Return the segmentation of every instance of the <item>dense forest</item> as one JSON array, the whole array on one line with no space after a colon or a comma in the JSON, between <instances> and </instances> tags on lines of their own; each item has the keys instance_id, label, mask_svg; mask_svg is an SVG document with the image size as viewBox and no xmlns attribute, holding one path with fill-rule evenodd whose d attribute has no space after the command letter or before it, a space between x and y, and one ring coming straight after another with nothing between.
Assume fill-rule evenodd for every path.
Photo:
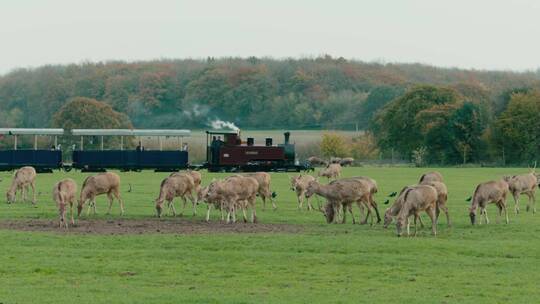
<instances>
[{"instance_id":1,"label":"dense forest","mask_svg":"<svg viewBox=\"0 0 540 304\"><path fill-rule=\"evenodd\" d=\"M512 148L520 143L512 142L511 147L505 137L515 137L512 123L508 123L516 112L524 111L518 106L530 100L539 104L537 91L540 87L540 71L530 72L481 71L434 67L418 64L390 64L370 63L323 56L316 58L275 60L267 58L230 58L198 60L167 60L127 63L123 62L91 63L47 66L31 69L18 69L0 77L0 127L48 127L62 125L60 109L73 100L82 97L106 104L123 122L119 125L141 128L207 128L212 120L219 119L233 122L241 128L262 129L371 129L381 151L395 151L405 158L412 157L424 146L429 150L439 149L425 157L430 162L477 161L491 157L485 151L507 147L508 153L530 158L539 148L521 147L519 152ZM465 134L458 133L464 130L474 130ZM517 100L513 106L509 106L513 99ZM455 143L448 149L448 142Z\"/></svg>"}]
</instances>

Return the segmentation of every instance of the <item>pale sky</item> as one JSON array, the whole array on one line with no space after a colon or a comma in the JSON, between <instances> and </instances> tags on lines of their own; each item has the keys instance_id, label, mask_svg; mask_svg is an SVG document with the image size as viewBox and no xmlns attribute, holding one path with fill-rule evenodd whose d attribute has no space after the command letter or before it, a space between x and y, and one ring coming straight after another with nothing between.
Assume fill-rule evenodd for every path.
<instances>
[{"instance_id":1,"label":"pale sky","mask_svg":"<svg viewBox=\"0 0 540 304\"><path fill-rule=\"evenodd\" d=\"M123 60L129 61L168 58L198 58L230 56L309 57L325 54L366 61L389 62L418 62L437 66L505 70L534 70L540 67L540 1L528 0L337 0L330 1L302 0L217 0L179 1L165 0L0 0L0 75L18 67L34 67L46 64L80 63L86 61Z\"/></svg>"}]
</instances>

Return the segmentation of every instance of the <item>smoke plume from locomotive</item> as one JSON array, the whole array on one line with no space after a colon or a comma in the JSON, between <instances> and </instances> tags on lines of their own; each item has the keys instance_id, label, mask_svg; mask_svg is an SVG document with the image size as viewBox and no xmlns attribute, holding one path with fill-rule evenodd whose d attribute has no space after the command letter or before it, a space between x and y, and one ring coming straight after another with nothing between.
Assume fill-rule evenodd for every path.
<instances>
[{"instance_id":1,"label":"smoke plume from locomotive","mask_svg":"<svg viewBox=\"0 0 540 304\"><path fill-rule=\"evenodd\" d=\"M225 128L230 129L234 131L239 132L240 129L233 123L232 122L228 122L217 119L210 122L210 125L213 129L218 130Z\"/></svg>"}]
</instances>

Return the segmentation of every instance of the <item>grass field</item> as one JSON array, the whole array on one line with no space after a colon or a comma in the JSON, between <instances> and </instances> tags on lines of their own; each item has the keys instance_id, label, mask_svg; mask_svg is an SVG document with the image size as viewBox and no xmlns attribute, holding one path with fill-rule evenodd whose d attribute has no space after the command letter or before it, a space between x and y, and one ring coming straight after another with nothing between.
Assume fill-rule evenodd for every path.
<instances>
[{"instance_id":1,"label":"grass field","mask_svg":"<svg viewBox=\"0 0 540 304\"><path fill-rule=\"evenodd\" d=\"M285 223L301 227L297 232L165 234L154 231L144 234L105 235L95 233L85 234L0 230L0 303L327 303L389 303L535 303L540 297L538 286L540 273L537 269L540 258L540 216L524 212L517 216L511 213L509 225L496 223L496 207L489 206L491 224L472 227L469 222L466 200L478 182L497 178L504 174L525 172L525 169L493 168L441 169L449 189L449 207L454 226L448 230L444 216L440 219L438 237L431 237L429 227L422 230L418 237L396 238L394 225L387 231L380 226L352 225L325 224L321 213L298 211L294 193L289 190L287 174L273 174L273 187L277 194L278 211L257 209L261 225ZM153 202L165 173L144 172L140 173L120 173L123 181L122 194L126 202L126 220L141 220L153 217ZM0 204L0 220L56 219L55 207L50 197L53 183L66 176L72 177L80 184L87 174L58 172L53 174L40 174L37 179L39 195L37 209L28 203ZM385 195L406 185L415 183L421 174L430 169L402 168L346 168L344 176L367 175L377 179L380 189L377 199L383 212ZM98 219L118 219L119 210L117 203L113 208L113 215L105 216L106 198L101 196L98 200ZM167 218L162 221L193 221L199 224L203 220L205 207L201 205L197 217ZM0 191L4 194L10 182L10 173L1 173ZM222 174L204 174L204 184ZM132 183L133 192L127 192L127 183ZM213 221L217 221L217 212L212 214ZM430 224L427 216L423 214L424 222Z\"/></svg>"}]
</instances>

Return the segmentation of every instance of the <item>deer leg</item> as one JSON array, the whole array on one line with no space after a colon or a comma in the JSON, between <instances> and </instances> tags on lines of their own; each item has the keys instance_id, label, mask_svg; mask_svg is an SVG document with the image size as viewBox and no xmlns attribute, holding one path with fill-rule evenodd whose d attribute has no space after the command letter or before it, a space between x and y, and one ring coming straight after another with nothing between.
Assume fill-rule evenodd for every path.
<instances>
[{"instance_id":1,"label":"deer leg","mask_svg":"<svg viewBox=\"0 0 540 304\"><path fill-rule=\"evenodd\" d=\"M483 215L483 209L484 208L480 207L480 216L479 225L483 224L482 223Z\"/></svg>"},{"instance_id":2,"label":"deer leg","mask_svg":"<svg viewBox=\"0 0 540 304\"><path fill-rule=\"evenodd\" d=\"M421 228L423 229L425 226L421 217L419 213L418 218L418 220Z\"/></svg>"},{"instance_id":3,"label":"deer leg","mask_svg":"<svg viewBox=\"0 0 540 304\"><path fill-rule=\"evenodd\" d=\"M177 212L176 211L174 204L174 197L170 202L170 209L172 210L173 216L174 217L176 217Z\"/></svg>"},{"instance_id":4,"label":"deer leg","mask_svg":"<svg viewBox=\"0 0 540 304\"><path fill-rule=\"evenodd\" d=\"M186 193L186 194L192 203L193 207L193 215L194 217L197 213L197 203L194 198L191 192L192 191Z\"/></svg>"},{"instance_id":5,"label":"deer leg","mask_svg":"<svg viewBox=\"0 0 540 304\"><path fill-rule=\"evenodd\" d=\"M106 214L109 215L111 211L113 202L113 197L111 192L109 192L108 191L107 196L109 200L109 203L108 210Z\"/></svg>"},{"instance_id":6,"label":"deer leg","mask_svg":"<svg viewBox=\"0 0 540 304\"><path fill-rule=\"evenodd\" d=\"M431 219L432 223L432 233L435 237L437 234L436 228L437 224L436 210L433 209L435 208L429 208L427 211L428 215Z\"/></svg>"},{"instance_id":7,"label":"deer leg","mask_svg":"<svg viewBox=\"0 0 540 304\"><path fill-rule=\"evenodd\" d=\"M531 199L532 203L533 213L534 214L536 213L536 209L535 196L535 189L533 189L531 193Z\"/></svg>"},{"instance_id":8,"label":"deer leg","mask_svg":"<svg viewBox=\"0 0 540 304\"><path fill-rule=\"evenodd\" d=\"M92 202L93 198L90 198L89 201L87 211L87 216L91 215L90 214L90 213L92 206Z\"/></svg>"},{"instance_id":9,"label":"deer leg","mask_svg":"<svg viewBox=\"0 0 540 304\"><path fill-rule=\"evenodd\" d=\"M273 210L276 210L277 208L277 206L273 197L272 198L272 194L269 190L268 196L272 205Z\"/></svg>"},{"instance_id":10,"label":"deer leg","mask_svg":"<svg viewBox=\"0 0 540 304\"><path fill-rule=\"evenodd\" d=\"M87 210L86 215L89 216L90 214L92 202L90 200L87 207Z\"/></svg>"},{"instance_id":11,"label":"deer leg","mask_svg":"<svg viewBox=\"0 0 540 304\"><path fill-rule=\"evenodd\" d=\"M482 223L483 215L483 209L484 208L480 207L480 214L479 225L483 224Z\"/></svg>"},{"instance_id":12,"label":"deer leg","mask_svg":"<svg viewBox=\"0 0 540 304\"><path fill-rule=\"evenodd\" d=\"M513 196L515 203L515 213L518 214L519 214L519 193L515 192L511 194L513 194Z\"/></svg>"},{"instance_id":13,"label":"deer leg","mask_svg":"<svg viewBox=\"0 0 540 304\"><path fill-rule=\"evenodd\" d=\"M71 225L74 225L74 220L73 209L73 205L74 203L72 198L70 201L70 213L71 221Z\"/></svg>"},{"instance_id":14,"label":"deer leg","mask_svg":"<svg viewBox=\"0 0 540 304\"><path fill-rule=\"evenodd\" d=\"M233 223L236 223L236 206L234 206L234 203L231 208L232 212L232 217Z\"/></svg>"},{"instance_id":15,"label":"deer leg","mask_svg":"<svg viewBox=\"0 0 540 304\"><path fill-rule=\"evenodd\" d=\"M59 218L59 228L62 228L63 226L63 209L62 202L60 201L57 206L58 206Z\"/></svg>"},{"instance_id":16,"label":"deer leg","mask_svg":"<svg viewBox=\"0 0 540 304\"><path fill-rule=\"evenodd\" d=\"M368 217L370 218L370 226L373 226L374 220L373 209L370 202L369 203L369 198L367 202L364 199L363 204L365 208L366 206L367 211L365 221L364 219L364 223L367 223Z\"/></svg>"},{"instance_id":17,"label":"deer leg","mask_svg":"<svg viewBox=\"0 0 540 304\"><path fill-rule=\"evenodd\" d=\"M183 216L186 206L187 202L186 198L183 196L181 196L182 201L183 203L182 207L182 211L180 212L180 216Z\"/></svg>"},{"instance_id":18,"label":"deer leg","mask_svg":"<svg viewBox=\"0 0 540 304\"><path fill-rule=\"evenodd\" d=\"M304 200L301 194L297 194L298 208L298 210L301 210L303 206L303 200ZM308 209L309 211L309 206Z\"/></svg>"},{"instance_id":19,"label":"deer leg","mask_svg":"<svg viewBox=\"0 0 540 304\"><path fill-rule=\"evenodd\" d=\"M308 210L314 210L314 208L311 202L310 203L310 198L304 198L306 199L306 203L308 207Z\"/></svg>"},{"instance_id":20,"label":"deer leg","mask_svg":"<svg viewBox=\"0 0 540 304\"><path fill-rule=\"evenodd\" d=\"M381 222L381 218L379 212L377 204L374 200L373 196L371 195L369 196L368 197L369 203L372 208L373 209L374 209L377 219L377 223L379 223Z\"/></svg>"},{"instance_id":21,"label":"deer leg","mask_svg":"<svg viewBox=\"0 0 540 304\"><path fill-rule=\"evenodd\" d=\"M336 224L338 221L339 215L339 211L340 207L334 204L332 204L332 208L334 209L334 220L333 218L332 223Z\"/></svg>"},{"instance_id":22,"label":"deer leg","mask_svg":"<svg viewBox=\"0 0 540 304\"><path fill-rule=\"evenodd\" d=\"M231 210L229 209L227 213L227 224L230 223L231 219Z\"/></svg>"},{"instance_id":23,"label":"deer leg","mask_svg":"<svg viewBox=\"0 0 540 304\"><path fill-rule=\"evenodd\" d=\"M251 218L252 223L256 223L258 221L257 218L256 211L256 207L255 200L253 200L251 204L252 212L252 220Z\"/></svg>"},{"instance_id":24,"label":"deer leg","mask_svg":"<svg viewBox=\"0 0 540 304\"><path fill-rule=\"evenodd\" d=\"M20 193L21 197L21 201L23 202L26 202L27 200L25 192L26 187L25 186L21 186L21 195Z\"/></svg>"},{"instance_id":25,"label":"deer leg","mask_svg":"<svg viewBox=\"0 0 540 304\"><path fill-rule=\"evenodd\" d=\"M119 215L123 216L125 211L124 208L124 202L119 193L119 190L117 189L116 188L113 192L114 195L118 201L120 206L121 214Z\"/></svg>"},{"instance_id":26,"label":"deer leg","mask_svg":"<svg viewBox=\"0 0 540 304\"><path fill-rule=\"evenodd\" d=\"M419 217L417 213L415 213L414 216L414 235L415 237L418 232L418 225L416 225L416 221L418 218Z\"/></svg>"},{"instance_id":27,"label":"deer leg","mask_svg":"<svg viewBox=\"0 0 540 304\"><path fill-rule=\"evenodd\" d=\"M221 203L222 211L226 205L227 209L227 218L226 222L229 223L231 222L231 218L232 206L227 202L225 203L223 202Z\"/></svg>"},{"instance_id":28,"label":"deer leg","mask_svg":"<svg viewBox=\"0 0 540 304\"><path fill-rule=\"evenodd\" d=\"M500 220L502 216L503 208L501 203L499 202L497 205L498 211L497 224L501 223L500 222Z\"/></svg>"},{"instance_id":29,"label":"deer leg","mask_svg":"<svg viewBox=\"0 0 540 304\"><path fill-rule=\"evenodd\" d=\"M405 217L407 218L404 220L406 220L407 236L410 236L410 224L409 217Z\"/></svg>"},{"instance_id":30,"label":"deer leg","mask_svg":"<svg viewBox=\"0 0 540 304\"><path fill-rule=\"evenodd\" d=\"M482 210L484 217L486 225L487 224L489 224L489 221L487 213L487 209L484 207Z\"/></svg>"},{"instance_id":31,"label":"deer leg","mask_svg":"<svg viewBox=\"0 0 540 304\"><path fill-rule=\"evenodd\" d=\"M169 216L170 216L171 210L171 205L174 200L174 199L170 201L168 199L166 204L167 206L167 211L166 215Z\"/></svg>"},{"instance_id":32,"label":"deer leg","mask_svg":"<svg viewBox=\"0 0 540 304\"><path fill-rule=\"evenodd\" d=\"M348 207L349 212L350 212L353 224L353 225L357 223L356 222L353 212L353 208L351 203Z\"/></svg>"},{"instance_id":33,"label":"deer leg","mask_svg":"<svg viewBox=\"0 0 540 304\"><path fill-rule=\"evenodd\" d=\"M360 223L363 224L367 224L368 218L371 214L371 210L367 204L364 204L366 203L362 201L362 206L366 208L367 209L366 214L364 220Z\"/></svg>"},{"instance_id":34,"label":"deer leg","mask_svg":"<svg viewBox=\"0 0 540 304\"><path fill-rule=\"evenodd\" d=\"M359 224L362 224L362 218L365 212L365 209L363 205L362 206L362 202L357 201L357 205L359 209Z\"/></svg>"},{"instance_id":35,"label":"deer leg","mask_svg":"<svg viewBox=\"0 0 540 304\"><path fill-rule=\"evenodd\" d=\"M247 223L248 219L247 221L247 217L246 206L242 206L241 210L242 209L244 223Z\"/></svg>"},{"instance_id":36,"label":"deer leg","mask_svg":"<svg viewBox=\"0 0 540 304\"><path fill-rule=\"evenodd\" d=\"M209 222L210 214L212 206L213 205L209 203L208 202L207 207L206 222Z\"/></svg>"},{"instance_id":37,"label":"deer leg","mask_svg":"<svg viewBox=\"0 0 540 304\"><path fill-rule=\"evenodd\" d=\"M224 210L224 206L223 202L220 202L221 220L223 222L225 218L224 217L224 212L225 214Z\"/></svg>"},{"instance_id":38,"label":"deer leg","mask_svg":"<svg viewBox=\"0 0 540 304\"><path fill-rule=\"evenodd\" d=\"M448 227L452 227L451 221L450 219L448 207L445 205L443 210L445 213L447 220L447 225Z\"/></svg>"},{"instance_id":39,"label":"deer leg","mask_svg":"<svg viewBox=\"0 0 540 304\"><path fill-rule=\"evenodd\" d=\"M371 205L368 205L369 212L370 216L370 226L373 226L374 224L374 214L373 209Z\"/></svg>"},{"instance_id":40,"label":"deer leg","mask_svg":"<svg viewBox=\"0 0 540 304\"><path fill-rule=\"evenodd\" d=\"M509 222L508 212L507 207L505 202L503 200L503 206L505 214L506 222L507 225Z\"/></svg>"},{"instance_id":41,"label":"deer leg","mask_svg":"<svg viewBox=\"0 0 540 304\"><path fill-rule=\"evenodd\" d=\"M35 205L36 203L36 198L35 185L33 181L30 185L30 186L32 189L33 195L32 204Z\"/></svg>"},{"instance_id":42,"label":"deer leg","mask_svg":"<svg viewBox=\"0 0 540 304\"><path fill-rule=\"evenodd\" d=\"M64 226L67 230L68 227L68 224L66 220L66 215L67 211L66 207L68 206L64 206L64 208L62 214L62 220L64 224Z\"/></svg>"},{"instance_id":43,"label":"deer leg","mask_svg":"<svg viewBox=\"0 0 540 304\"><path fill-rule=\"evenodd\" d=\"M92 201L93 211L93 215L96 215L97 213L97 209L95 208L97 208L95 200L95 196Z\"/></svg>"},{"instance_id":44,"label":"deer leg","mask_svg":"<svg viewBox=\"0 0 540 304\"><path fill-rule=\"evenodd\" d=\"M343 206L343 204L341 207L342 211L342 215L341 224L344 224L346 222L346 218L347 206Z\"/></svg>"},{"instance_id":45,"label":"deer leg","mask_svg":"<svg viewBox=\"0 0 540 304\"><path fill-rule=\"evenodd\" d=\"M524 193L526 194L528 199L530 199L527 202L527 211L528 213L531 208L533 204L533 192L526 192L528 193ZM534 209L533 211L533 215L535 213Z\"/></svg>"}]
</instances>

